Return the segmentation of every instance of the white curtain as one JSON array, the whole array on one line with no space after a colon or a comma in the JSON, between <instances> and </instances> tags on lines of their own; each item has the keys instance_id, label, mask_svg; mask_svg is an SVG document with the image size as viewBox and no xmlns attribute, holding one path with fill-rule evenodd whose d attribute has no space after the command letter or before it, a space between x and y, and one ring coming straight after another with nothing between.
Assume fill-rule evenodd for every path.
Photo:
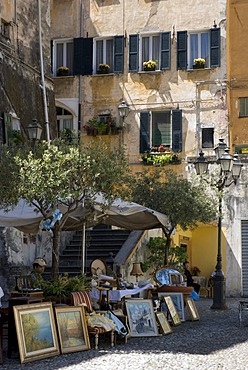
<instances>
[{"instance_id":1,"label":"white curtain","mask_svg":"<svg viewBox=\"0 0 248 370\"><path fill-rule=\"evenodd\" d=\"M194 64L194 59L196 59L200 57L200 55L198 55L198 34L190 34L190 64L190 68L192 68Z\"/></svg>"}]
</instances>

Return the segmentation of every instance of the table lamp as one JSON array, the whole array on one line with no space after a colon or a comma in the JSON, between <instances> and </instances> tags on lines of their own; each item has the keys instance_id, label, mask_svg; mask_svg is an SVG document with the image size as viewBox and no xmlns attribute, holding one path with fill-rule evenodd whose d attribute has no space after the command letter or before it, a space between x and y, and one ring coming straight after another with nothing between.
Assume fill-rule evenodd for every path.
<instances>
[{"instance_id":1,"label":"table lamp","mask_svg":"<svg viewBox=\"0 0 248 370\"><path fill-rule=\"evenodd\" d=\"M144 274L141 268L141 267L140 263L133 263L133 267L131 272L130 273L131 276L136 276L136 282L138 282L138 276L142 276Z\"/></svg>"}]
</instances>

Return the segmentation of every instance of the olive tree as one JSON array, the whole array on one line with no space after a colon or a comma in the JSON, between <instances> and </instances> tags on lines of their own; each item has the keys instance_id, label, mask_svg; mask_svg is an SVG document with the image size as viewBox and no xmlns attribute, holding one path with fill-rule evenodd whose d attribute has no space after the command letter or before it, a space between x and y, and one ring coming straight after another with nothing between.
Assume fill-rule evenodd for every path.
<instances>
[{"instance_id":1,"label":"olive tree","mask_svg":"<svg viewBox=\"0 0 248 370\"><path fill-rule=\"evenodd\" d=\"M59 243L60 233L71 212L75 210L80 203L84 202L85 207L90 204L96 194L100 192L104 195L108 207L117 196L124 196L127 189L125 183L129 176L129 168L123 149L112 151L102 142L89 144L88 148L83 148L77 145L66 145L55 143L49 145L45 142L31 150L27 148L12 150L4 150L1 155L0 188L0 204L3 209L15 204L21 199L25 200L42 214L49 224L52 219L52 213L62 205L66 210L51 228L53 234L52 263L52 278L58 273L59 259Z\"/></svg>"},{"instance_id":2,"label":"olive tree","mask_svg":"<svg viewBox=\"0 0 248 370\"><path fill-rule=\"evenodd\" d=\"M162 227L166 240L164 251L164 265L167 265L169 249L171 242L171 236L176 227L180 226L182 230L192 229L196 227L198 222L208 223L216 218L217 212L216 206L217 202L213 195L209 193L207 186L202 182L195 183L187 179L171 170L164 171L159 168L152 170L137 174L132 194L133 200L138 203L151 208L168 216L168 225Z\"/></svg>"}]
</instances>

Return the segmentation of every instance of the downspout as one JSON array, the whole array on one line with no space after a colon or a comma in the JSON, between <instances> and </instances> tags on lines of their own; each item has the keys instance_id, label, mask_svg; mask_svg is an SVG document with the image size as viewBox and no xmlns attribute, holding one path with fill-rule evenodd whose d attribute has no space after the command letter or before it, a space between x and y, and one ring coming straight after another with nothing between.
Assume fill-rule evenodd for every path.
<instances>
[{"instance_id":1,"label":"downspout","mask_svg":"<svg viewBox=\"0 0 248 370\"><path fill-rule=\"evenodd\" d=\"M49 126L48 111L47 104L46 89L44 75L43 53L42 46L42 42L41 23L41 7L40 0L38 0L38 19L39 39L40 59L41 83L41 85L43 96L44 115L45 117L46 137L48 144L49 146L50 144L50 131Z\"/></svg>"},{"instance_id":2,"label":"downspout","mask_svg":"<svg viewBox=\"0 0 248 370\"><path fill-rule=\"evenodd\" d=\"M80 133L81 129L81 121L82 103L81 104L82 96L82 77L79 73L78 80L79 80L78 89L78 134L79 140L81 137ZM83 7L82 0L80 0L80 4L79 19L79 36L81 39L82 35L82 30L83 12Z\"/></svg>"}]
</instances>

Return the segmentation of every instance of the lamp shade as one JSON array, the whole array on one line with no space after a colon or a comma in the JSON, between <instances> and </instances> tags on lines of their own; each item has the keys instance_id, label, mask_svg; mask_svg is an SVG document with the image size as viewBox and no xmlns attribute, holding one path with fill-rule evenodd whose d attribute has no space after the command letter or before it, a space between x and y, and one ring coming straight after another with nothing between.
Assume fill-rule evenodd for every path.
<instances>
[{"instance_id":1,"label":"lamp shade","mask_svg":"<svg viewBox=\"0 0 248 370\"><path fill-rule=\"evenodd\" d=\"M31 123L27 126L29 139L32 140L30 139L36 140L40 140L42 132L42 128L38 122L37 119L33 119Z\"/></svg>"},{"instance_id":2,"label":"lamp shade","mask_svg":"<svg viewBox=\"0 0 248 370\"><path fill-rule=\"evenodd\" d=\"M224 139L219 139L219 143L217 147L214 149L215 151L216 156L217 160L225 153L225 149L227 148L226 142L225 144Z\"/></svg>"},{"instance_id":3,"label":"lamp shade","mask_svg":"<svg viewBox=\"0 0 248 370\"><path fill-rule=\"evenodd\" d=\"M129 108L126 103L127 102L123 101L119 104L118 109L120 117L124 118L128 115L129 109Z\"/></svg>"},{"instance_id":4,"label":"lamp shade","mask_svg":"<svg viewBox=\"0 0 248 370\"><path fill-rule=\"evenodd\" d=\"M202 174L207 172L208 168L208 162L204 156L204 153L201 151L199 154L199 156L194 163L194 164L196 171L197 175L202 175Z\"/></svg>"},{"instance_id":5,"label":"lamp shade","mask_svg":"<svg viewBox=\"0 0 248 370\"><path fill-rule=\"evenodd\" d=\"M233 163L233 159L229 152L229 149L227 148L226 147L225 152L218 160L218 163L220 163L222 171L223 171L225 175L232 172Z\"/></svg>"},{"instance_id":6,"label":"lamp shade","mask_svg":"<svg viewBox=\"0 0 248 370\"><path fill-rule=\"evenodd\" d=\"M232 174L234 181L237 181L240 176L242 167L243 165L240 160L238 156L238 154L234 154L233 157L233 161Z\"/></svg>"},{"instance_id":7,"label":"lamp shade","mask_svg":"<svg viewBox=\"0 0 248 370\"><path fill-rule=\"evenodd\" d=\"M140 276L143 275L143 271L142 271L140 263L133 263L133 267L131 273L130 271L130 275L138 277L136 276Z\"/></svg>"}]
</instances>

